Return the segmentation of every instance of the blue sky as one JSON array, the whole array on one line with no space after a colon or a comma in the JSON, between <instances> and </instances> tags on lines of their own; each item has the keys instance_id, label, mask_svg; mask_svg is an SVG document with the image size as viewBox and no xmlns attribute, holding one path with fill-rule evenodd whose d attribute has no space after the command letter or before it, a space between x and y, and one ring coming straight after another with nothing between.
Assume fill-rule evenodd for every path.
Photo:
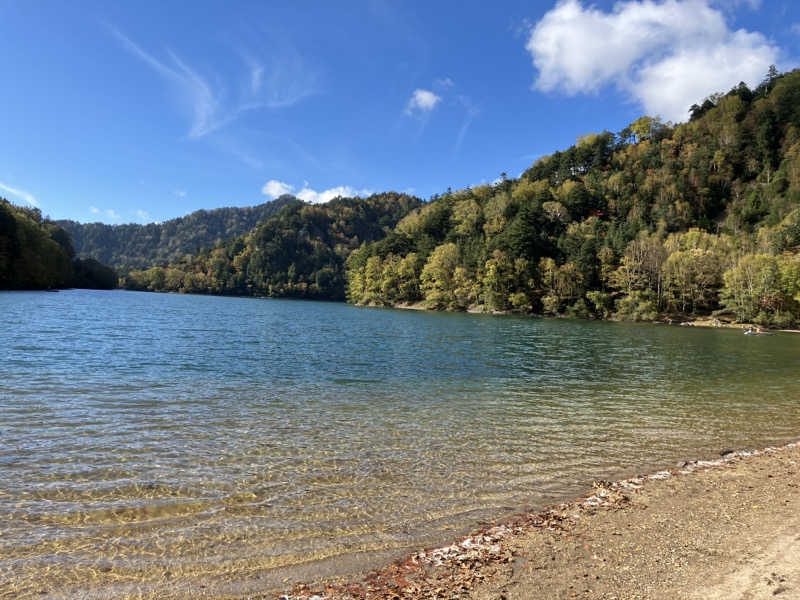
<instances>
[{"instance_id":1,"label":"blue sky","mask_svg":"<svg viewBox=\"0 0 800 600\"><path fill-rule=\"evenodd\" d=\"M34 205L51 217L112 223L161 221L207 207L256 205L286 190L315 203L337 195L390 190L407 191L426 198L437 192L493 180L503 171L515 177L537 157L572 144L578 134L607 129L617 132L643 113L684 121L689 105L716 91L725 91L740 81L758 84L771 62L784 71L795 67L800 53L800 6L789 0L720 0L507 2L386 0L281 2L93 1L0 0L0 31L4 41L0 64L4 90L0 114L0 194L15 203Z\"/></svg>"}]
</instances>

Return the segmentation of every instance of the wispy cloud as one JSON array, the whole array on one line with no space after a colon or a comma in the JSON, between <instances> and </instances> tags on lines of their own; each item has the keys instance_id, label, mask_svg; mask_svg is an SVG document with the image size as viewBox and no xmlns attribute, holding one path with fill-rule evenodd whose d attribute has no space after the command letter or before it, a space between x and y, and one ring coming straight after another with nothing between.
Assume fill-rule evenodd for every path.
<instances>
[{"instance_id":1,"label":"wispy cloud","mask_svg":"<svg viewBox=\"0 0 800 600\"><path fill-rule=\"evenodd\" d=\"M707 0L666 0L662 2L631 0L617 2L609 13L592 5L584 7L582 0L560 0L531 30L526 45L537 73L534 87L543 91L561 91L569 95L596 92L602 85L611 84L628 94L650 114L676 121L685 120L690 105L713 92L724 91L742 81L752 85L760 82L771 63L777 62L779 49L760 33L729 29L724 14ZM747 2L752 8L759 2Z\"/></svg>"},{"instance_id":2,"label":"wispy cloud","mask_svg":"<svg viewBox=\"0 0 800 600\"><path fill-rule=\"evenodd\" d=\"M149 223L153 221L151 215L146 211L142 209L135 209L134 213L137 219L141 223Z\"/></svg>"},{"instance_id":3,"label":"wispy cloud","mask_svg":"<svg viewBox=\"0 0 800 600\"><path fill-rule=\"evenodd\" d=\"M28 204L34 207L40 207L39 203L33 195L26 191L0 182L0 190L21 199Z\"/></svg>"},{"instance_id":4,"label":"wispy cloud","mask_svg":"<svg viewBox=\"0 0 800 600\"><path fill-rule=\"evenodd\" d=\"M222 145L225 149L249 167L255 170L260 170L265 166L262 160L254 156L234 142L229 141Z\"/></svg>"},{"instance_id":5,"label":"wispy cloud","mask_svg":"<svg viewBox=\"0 0 800 600\"><path fill-rule=\"evenodd\" d=\"M217 132L215 135L205 138L207 142L220 151L233 156L250 168L254 170L261 170L264 166L263 160L256 155L257 150L253 150L251 145L248 141L253 131L242 132L244 131L225 130Z\"/></svg>"},{"instance_id":6,"label":"wispy cloud","mask_svg":"<svg viewBox=\"0 0 800 600\"><path fill-rule=\"evenodd\" d=\"M177 189L173 191L174 195L180 198L183 198L187 196L187 191L183 189Z\"/></svg>"},{"instance_id":7,"label":"wispy cloud","mask_svg":"<svg viewBox=\"0 0 800 600\"><path fill-rule=\"evenodd\" d=\"M159 60L144 50L120 31L109 24L108 29L126 51L144 63L174 87L181 96L182 101L186 102L191 107L192 115L191 127L188 133L189 137L200 137L220 127L230 120L230 115L220 115L220 102L208 83L200 76L183 62L174 52L168 50L167 54L172 64Z\"/></svg>"},{"instance_id":8,"label":"wispy cloud","mask_svg":"<svg viewBox=\"0 0 800 600\"><path fill-rule=\"evenodd\" d=\"M249 79L250 93L254 95L258 95L262 87L264 72L264 65L251 56L245 53L241 53L243 60L247 63L249 70Z\"/></svg>"},{"instance_id":9,"label":"wispy cloud","mask_svg":"<svg viewBox=\"0 0 800 600\"><path fill-rule=\"evenodd\" d=\"M305 180L301 189L295 193L295 186L278 180L268 180L262 188L262 193L271 199L274 199L282 195L294 193L295 196L303 201L315 204L325 203L337 197L345 197L366 196L371 194L373 190L365 189L357 189L347 185L334 187L319 191L313 190Z\"/></svg>"},{"instance_id":10,"label":"wispy cloud","mask_svg":"<svg viewBox=\"0 0 800 600\"><path fill-rule=\"evenodd\" d=\"M712 4L720 6L720 8L731 11L737 9L740 5L744 5L754 11L760 9L762 4L762 0L712 0Z\"/></svg>"},{"instance_id":11,"label":"wispy cloud","mask_svg":"<svg viewBox=\"0 0 800 600\"><path fill-rule=\"evenodd\" d=\"M301 57L288 51L279 57L274 57L267 63L243 52L239 53L243 63L241 72L236 75L241 83L225 86L218 77L212 79L202 74L171 49L167 49L165 57L159 58L148 52L115 27L107 25L108 30L126 51L149 67L171 86L190 111L190 127L187 135L191 138L201 138L231 123L247 112L259 109L276 109L290 106L316 92L316 76L305 64ZM231 101L228 88L241 90L239 94Z\"/></svg>"},{"instance_id":12,"label":"wispy cloud","mask_svg":"<svg viewBox=\"0 0 800 600\"><path fill-rule=\"evenodd\" d=\"M106 223L113 224L119 224L123 222L123 218L121 214L112 208L99 208L93 205L89 207L89 212L97 218ZM143 224L155 222L148 211L140 208L126 211L128 222L137 222Z\"/></svg>"},{"instance_id":13,"label":"wispy cloud","mask_svg":"<svg viewBox=\"0 0 800 600\"><path fill-rule=\"evenodd\" d=\"M112 209L104 209L98 208L94 206L90 206L89 209L91 214L101 217L108 221L112 223L117 223L121 221L121 215Z\"/></svg>"},{"instance_id":14,"label":"wispy cloud","mask_svg":"<svg viewBox=\"0 0 800 600\"><path fill-rule=\"evenodd\" d=\"M455 144L454 151L457 154L460 150L462 144L469 128L473 121L480 113L479 109L468 96L459 96L458 100L465 110L465 114L460 127Z\"/></svg>"}]
</instances>

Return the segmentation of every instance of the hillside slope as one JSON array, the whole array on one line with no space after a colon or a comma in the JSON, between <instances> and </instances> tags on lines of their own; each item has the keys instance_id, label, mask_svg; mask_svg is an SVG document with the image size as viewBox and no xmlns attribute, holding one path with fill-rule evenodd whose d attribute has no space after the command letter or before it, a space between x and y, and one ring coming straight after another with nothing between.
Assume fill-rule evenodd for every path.
<instances>
[{"instance_id":1,"label":"hillside slope","mask_svg":"<svg viewBox=\"0 0 800 600\"><path fill-rule=\"evenodd\" d=\"M115 225L109 225L97 222L84 224L69 220L62 220L54 222L69 232L78 257L93 258L103 263L124 267L146 267L155 264L165 265L181 259L185 255L213 245L219 239L226 239L242 234L277 212L285 205L295 200L290 194L266 203L249 207L228 207L209 210L199 210L184 216L159 223Z\"/></svg>"},{"instance_id":2,"label":"hillside slope","mask_svg":"<svg viewBox=\"0 0 800 600\"><path fill-rule=\"evenodd\" d=\"M430 309L514 311L639 320L654 319L658 313L709 314L787 327L800 321L800 70L777 76L773 71L754 91L742 83L725 95L717 94L692 107L691 121L673 126L645 115L617 134L606 132L582 136L573 147L540 158L518 179L503 178L494 184L446 192L404 218L390 235L349 255L346 292L351 303L389 305L424 302Z\"/></svg>"},{"instance_id":3,"label":"hillside slope","mask_svg":"<svg viewBox=\"0 0 800 600\"><path fill-rule=\"evenodd\" d=\"M39 209L17 206L0 197L0 290L55 289L69 287L98 288L109 289L117 286L117 277L113 270L92 259L76 259L68 233L53 222L43 218Z\"/></svg>"},{"instance_id":4,"label":"hillside slope","mask_svg":"<svg viewBox=\"0 0 800 600\"><path fill-rule=\"evenodd\" d=\"M131 271L124 279L124 288L139 290L329 299L344 300L344 263L350 252L362 244L381 239L409 212L422 206L422 200L403 194L387 192L363 198L336 198L324 204L312 205L296 200L288 202L280 211L245 234L220 242L193 255L188 255L166 267L155 266L148 269Z\"/></svg>"}]
</instances>

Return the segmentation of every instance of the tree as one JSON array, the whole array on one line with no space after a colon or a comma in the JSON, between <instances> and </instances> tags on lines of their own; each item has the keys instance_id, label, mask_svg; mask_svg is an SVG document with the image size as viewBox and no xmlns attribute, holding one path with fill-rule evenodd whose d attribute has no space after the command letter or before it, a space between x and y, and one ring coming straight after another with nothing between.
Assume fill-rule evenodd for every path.
<instances>
[{"instance_id":1,"label":"tree","mask_svg":"<svg viewBox=\"0 0 800 600\"><path fill-rule=\"evenodd\" d=\"M652 117L645 115L638 118L629 125L628 127L635 137L635 141L638 142L648 140L661 129L663 125L658 117Z\"/></svg>"},{"instance_id":2,"label":"tree","mask_svg":"<svg viewBox=\"0 0 800 600\"><path fill-rule=\"evenodd\" d=\"M455 271L459 264L459 255L457 246L453 243L447 243L436 247L429 257L421 272L421 287L426 304L432 308L454 308L458 306L455 296L456 283L454 277Z\"/></svg>"},{"instance_id":3,"label":"tree","mask_svg":"<svg viewBox=\"0 0 800 600\"><path fill-rule=\"evenodd\" d=\"M718 257L710 250L692 249L694 250L679 250L670 254L663 266L667 296L670 306L678 311L695 313L699 310L707 310L713 307L721 281L721 272Z\"/></svg>"},{"instance_id":4,"label":"tree","mask_svg":"<svg viewBox=\"0 0 800 600\"><path fill-rule=\"evenodd\" d=\"M515 274L514 264L506 253L497 249L485 263L482 282L484 303L489 310L501 311L509 309L510 297L515 287Z\"/></svg>"},{"instance_id":5,"label":"tree","mask_svg":"<svg viewBox=\"0 0 800 600\"><path fill-rule=\"evenodd\" d=\"M398 297L400 302L415 302L421 299L420 283L419 279L422 266L419 256L415 253L411 252L403 258L398 266Z\"/></svg>"},{"instance_id":6,"label":"tree","mask_svg":"<svg viewBox=\"0 0 800 600\"><path fill-rule=\"evenodd\" d=\"M738 321L756 320L760 322L769 321L768 317L778 303L780 294L780 283L777 259L773 256L762 254L749 254L742 257L736 266L724 273L724 286L721 297L723 305L734 311Z\"/></svg>"}]
</instances>

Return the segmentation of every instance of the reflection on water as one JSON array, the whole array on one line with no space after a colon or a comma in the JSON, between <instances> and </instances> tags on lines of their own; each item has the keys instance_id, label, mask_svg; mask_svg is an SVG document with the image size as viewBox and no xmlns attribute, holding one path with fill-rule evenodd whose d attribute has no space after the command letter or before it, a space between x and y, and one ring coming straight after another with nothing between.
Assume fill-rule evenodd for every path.
<instances>
[{"instance_id":1,"label":"reflection on water","mask_svg":"<svg viewBox=\"0 0 800 600\"><path fill-rule=\"evenodd\" d=\"M444 540L485 518L581 492L589 481L671 464L676 459L716 454L723 447L757 446L798 438L800 336L747 337L736 331L363 309L337 304L114 292L0 293L4 327L0 332L0 597L194 597L197 593L245 593L278 585L286 577L361 563L360 550L396 552Z\"/></svg>"}]
</instances>

